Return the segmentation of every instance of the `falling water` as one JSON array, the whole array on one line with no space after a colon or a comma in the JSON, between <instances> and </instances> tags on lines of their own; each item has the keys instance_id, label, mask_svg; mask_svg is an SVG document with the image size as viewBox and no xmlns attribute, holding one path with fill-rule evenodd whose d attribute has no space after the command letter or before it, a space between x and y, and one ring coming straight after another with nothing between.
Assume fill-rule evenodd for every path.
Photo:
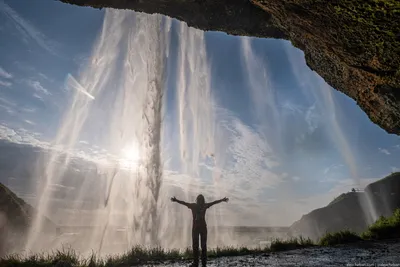
<instances>
[{"instance_id":1,"label":"falling water","mask_svg":"<svg viewBox=\"0 0 400 267\"><path fill-rule=\"evenodd\" d=\"M203 31L189 28L184 22L179 24L177 70L175 79L176 103L173 107L177 120L177 143L180 166L179 172L186 177L185 181L171 179L169 174L164 172L163 159L164 114L168 101L164 95L166 90L166 68L170 51L171 20L157 15L137 14L130 11L106 10L102 29L87 65L77 79L69 74L65 85L73 94L72 102L61 124L53 145L59 149L53 151L45 167L38 166L38 176L43 178L40 184L42 189L38 191L38 214L32 226L25 249L30 252L68 244L83 252L95 251L100 254L125 251L135 244L152 246L177 247L188 247L191 222L186 215L176 214L176 206L169 204L171 181L178 182L186 201L192 201L201 188L197 183L200 176L200 163L206 160L216 164L217 158L224 153L215 154L214 148L215 122L213 98L211 94L210 76ZM78 240L45 238L46 217L59 210L52 204L56 197L51 189L53 185L69 183L72 178L66 171L75 160L67 151L73 151L83 139L101 143L107 150L109 156L97 162L84 178L76 187L69 215L62 215L61 225L88 225L90 230L80 232ZM218 226L218 209L213 210L209 219L213 225ZM220 190L214 188L209 197L221 197ZM215 233L213 241L227 242L229 235L223 240ZM218 184L218 174L212 174L214 186ZM88 175L96 172L96 178Z\"/></svg>"},{"instance_id":2,"label":"falling water","mask_svg":"<svg viewBox=\"0 0 400 267\"><path fill-rule=\"evenodd\" d=\"M115 151L131 150L131 152L140 154L140 160L131 158L128 166L117 159L108 164L98 165L98 183L104 183L105 194L98 200L101 207L95 214L94 221L99 222L97 229L89 238L90 244L100 252L110 233L108 228L113 224L117 213L126 210L124 227L129 229L129 244L136 243L158 245L158 210L159 194L162 181L161 138L162 107L164 88L165 43L168 42L167 30L161 31L162 21L161 16L151 16L136 14L132 12L106 10L103 27L89 62L77 81L70 75L66 84L75 91L71 105L59 129L54 145L66 151L72 150L78 142L83 130L90 128L95 131L96 124L90 114L105 105L104 98L115 99L110 107L112 115L98 114L103 117L101 123L109 126L105 146ZM33 250L41 240L44 224L43 215L50 213L50 203L53 197L50 188L52 184L60 183L64 179L60 162L65 168L70 162L71 158L60 152L54 151L42 175L44 187L40 195L38 206L39 215L32 226L26 247L28 251ZM77 198L84 199L89 188L83 186ZM123 167L130 171L122 171Z\"/></svg>"},{"instance_id":3,"label":"falling water","mask_svg":"<svg viewBox=\"0 0 400 267\"><path fill-rule=\"evenodd\" d=\"M337 105L335 101L335 97L332 93L332 89L319 77L315 75L308 75L303 72L302 68L298 62L304 60L299 58L299 55L295 55L291 49L286 49L287 54L293 69L292 69L301 87L300 88L307 93L311 93L315 100L319 102L320 109L327 113L332 131L330 136L336 145L350 172L351 178L357 187L362 187L356 162L356 158L352 151L339 119L341 117L340 110L337 109ZM359 198L360 204L363 210L367 224L372 224L378 217L377 212L372 202L371 197L367 191L363 197Z\"/></svg>"},{"instance_id":4,"label":"falling water","mask_svg":"<svg viewBox=\"0 0 400 267\"><path fill-rule=\"evenodd\" d=\"M190 215L168 201L175 194L187 201L193 201L196 195L206 190L207 201L230 194L243 195L251 189L251 195L246 201L256 205L262 188L275 185L283 179L271 171L276 164L274 156L283 146L281 118L267 69L254 53L248 38L241 38L243 63L249 83L251 100L259 127L254 131L223 110L217 108L217 102L212 93L211 68L207 55L204 33L180 23L177 31L176 64L174 75L166 71L172 54L171 20L157 15L138 14L130 11L107 10L101 31L86 66L76 78L69 74L65 85L73 95L69 108L65 114L54 142L54 147L45 167L38 165L38 214L31 228L25 250L34 252L43 249L56 248L68 244L82 252L96 252L102 254L124 251L137 244L173 248L184 248L190 245ZM56 185L72 184L71 195L61 197L62 201L70 201L69 212L60 216L61 225L74 225L81 229L77 238L46 236L47 221L45 216L51 217L59 208L53 203L61 198L51 189ZM76 164L71 152L76 150L82 140L89 140L105 150L104 157L80 170L82 179L74 178L67 172L68 166ZM242 245L242 240L235 239L231 232L218 231L225 222L220 222L225 209L216 207L209 211L208 223L217 229L209 238L211 246ZM334 137L355 179L358 178L353 157L338 123L333 121ZM315 97L323 100L331 113L335 114L335 104L325 88L323 96ZM237 215L231 215L229 224L237 224L247 211L244 207L235 207ZM164 138L169 130L171 134L170 148ZM174 99L169 99L166 93L168 89L174 91ZM165 167L171 157L174 165Z\"/></svg>"}]
</instances>

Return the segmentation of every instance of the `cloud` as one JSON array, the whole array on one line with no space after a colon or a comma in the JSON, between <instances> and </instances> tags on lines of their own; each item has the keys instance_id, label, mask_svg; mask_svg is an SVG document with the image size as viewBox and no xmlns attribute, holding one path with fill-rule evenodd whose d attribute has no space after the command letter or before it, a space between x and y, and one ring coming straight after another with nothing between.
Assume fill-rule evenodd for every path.
<instances>
[{"instance_id":1,"label":"cloud","mask_svg":"<svg viewBox=\"0 0 400 267\"><path fill-rule=\"evenodd\" d=\"M0 77L1 77L5 79L10 79L14 76L12 74L6 71L0 66Z\"/></svg>"},{"instance_id":2,"label":"cloud","mask_svg":"<svg viewBox=\"0 0 400 267\"><path fill-rule=\"evenodd\" d=\"M54 82L54 80L50 78L46 75L42 73L39 73L39 76L44 79L48 81L49 82Z\"/></svg>"},{"instance_id":3,"label":"cloud","mask_svg":"<svg viewBox=\"0 0 400 267\"><path fill-rule=\"evenodd\" d=\"M13 143L22 144L27 144L35 146L44 148L48 148L49 144L38 139L40 135L36 133L30 132L23 128L15 129L9 128L8 126L4 125L0 125L0 139L6 140Z\"/></svg>"},{"instance_id":4,"label":"cloud","mask_svg":"<svg viewBox=\"0 0 400 267\"><path fill-rule=\"evenodd\" d=\"M285 101L285 103L280 107L288 112L294 114L298 113L302 114L303 112L303 108L299 105L293 103L289 101Z\"/></svg>"},{"instance_id":5,"label":"cloud","mask_svg":"<svg viewBox=\"0 0 400 267\"><path fill-rule=\"evenodd\" d=\"M387 149L379 148L378 147L379 152L387 155L391 155L391 154Z\"/></svg>"},{"instance_id":6,"label":"cloud","mask_svg":"<svg viewBox=\"0 0 400 267\"><path fill-rule=\"evenodd\" d=\"M330 167L325 168L323 172L325 175L344 166L343 164L333 164L329 166Z\"/></svg>"},{"instance_id":7,"label":"cloud","mask_svg":"<svg viewBox=\"0 0 400 267\"><path fill-rule=\"evenodd\" d=\"M42 101L44 101L44 98L41 96L35 93L34 92L33 97L34 97Z\"/></svg>"},{"instance_id":8,"label":"cloud","mask_svg":"<svg viewBox=\"0 0 400 267\"><path fill-rule=\"evenodd\" d=\"M51 94L47 89L43 87L39 81L29 80L28 79L27 84L30 86L34 89L35 89L36 92L41 93L45 95L51 95Z\"/></svg>"},{"instance_id":9,"label":"cloud","mask_svg":"<svg viewBox=\"0 0 400 267\"><path fill-rule=\"evenodd\" d=\"M32 125L37 125L35 123L29 120L25 120L26 123Z\"/></svg>"},{"instance_id":10,"label":"cloud","mask_svg":"<svg viewBox=\"0 0 400 267\"><path fill-rule=\"evenodd\" d=\"M310 134L312 133L318 128L320 120L320 116L316 113L315 109L316 107L315 102L313 105L308 108L305 114L305 121L307 122L308 128L308 133Z\"/></svg>"},{"instance_id":11,"label":"cloud","mask_svg":"<svg viewBox=\"0 0 400 267\"><path fill-rule=\"evenodd\" d=\"M11 87L12 85L12 83L7 81L0 80L0 86L7 87Z\"/></svg>"},{"instance_id":12,"label":"cloud","mask_svg":"<svg viewBox=\"0 0 400 267\"><path fill-rule=\"evenodd\" d=\"M214 181L217 181L212 190L222 190L234 198L245 197L257 203L259 195L263 194L263 190L267 188L274 188L284 181L283 175L274 172L273 169L279 165L279 160L263 135L255 129L244 124L228 112L224 112L224 117L219 126L220 136L225 140L215 141L219 144L226 141L226 147L215 152L216 163L201 165L213 173Z\"/></svg>"},{"instance_id":13,"label":"cloud","mask_svg":"<svg viewBox=\"0 0 400 267\"><path fill-rule=\"evenodd\" d=\"M4 98L0 97L0 107L6 110L7 113L11 114L15 113L15 112L14 108L15 110L16 105L15 103L8 100Z\"/></svg>"},{"instance_id":14,"label":"cloud","mask_svg":"<svg viewBox=\"0 0 400 267\"><path fill-rule=\"evenodd\" d=\"M44 34L34 27L32 23L28 21L23 18L13 9L8 5L2 1L0 1L0 12L2 12L12 21L16 28L23 37L27 39L29 38L34 40L38 45L50 53L56 55L56 52L54 46L54 42L50 41Z\"/></svg>"},{"instance_id":15,"label":"cloud","mask_svg":"<svg viewBox=\"0 0 400 267\"><path fill-rule=\"evenodd\" d=\"M1 102L9 106L11 106L15 107L17 105L15 103L8 100L4 98L0 97L0 102Z\"/></svg>"},{"instance_id":16,"label":"cloud","mask_svg":"<svg viewBox=\"0 0 400 267\"><path fill-rule=\"evenodd\" d=\"M4 109L6 112L10 114L14 114L15 112L12 108L6 105L2 104L0 104L0 108Z\"/></svg>"}]
</instances>

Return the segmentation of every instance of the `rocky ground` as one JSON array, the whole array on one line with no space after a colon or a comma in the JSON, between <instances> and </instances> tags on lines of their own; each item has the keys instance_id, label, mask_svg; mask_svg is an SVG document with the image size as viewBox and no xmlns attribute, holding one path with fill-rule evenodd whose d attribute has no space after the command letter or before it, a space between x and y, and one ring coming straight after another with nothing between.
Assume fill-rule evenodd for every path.
<instances>
[{"instance_id":1,"label":"rocky ground","mask_svg":"<svg viewBox=\"0 0 400 267\"><path fill-rule=\"evenodd\" d=\"M232 257L213 259L209 260L208 265L210 267L224 266L231 267L244 267L279 266L359 266L400 266L400 240L371 243L360 243L352 245L342 245L335 247L321 247L302 249L284 252L268 253L254 256ZM168 263L163 263L148 265L146 267L154 266L173 267L182 267L190 266L190 262L170 262Z\"/></svg>"}]
</instances>

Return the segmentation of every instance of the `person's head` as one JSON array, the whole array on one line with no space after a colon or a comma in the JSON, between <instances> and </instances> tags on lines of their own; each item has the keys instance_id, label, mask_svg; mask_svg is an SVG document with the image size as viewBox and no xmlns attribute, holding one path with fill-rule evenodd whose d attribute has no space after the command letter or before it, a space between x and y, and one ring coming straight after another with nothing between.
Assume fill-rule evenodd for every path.
<instances>
[{"instance_id":1,"label":"person's head","mask_svg":"<svg viewBox=\"0 0 400 267\"><path fill-rule=\"evenodd\" d=\"M199 194L196 199L196 203L200 205L204 205L205 203L205 199L203 195L201 194Z\"/></svg>"}]
</instances>

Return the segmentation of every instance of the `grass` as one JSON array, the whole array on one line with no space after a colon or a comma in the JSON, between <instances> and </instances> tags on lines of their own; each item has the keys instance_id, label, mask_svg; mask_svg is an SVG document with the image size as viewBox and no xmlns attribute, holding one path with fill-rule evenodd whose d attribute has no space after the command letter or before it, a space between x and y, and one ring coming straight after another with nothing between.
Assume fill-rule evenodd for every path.
<instances>
[{"instance_id":1,"label":"grass","mask_svg":"<svg viewBox=\"0 0 400 267\"><path fill-rule=\"evenodd\" d=\"M16 254L5 257L0 262L0 267L101 267L115 267L136 266L148 263L153 263L169 261L188 260L192 258L192 250L188 249L184 250L166 250L162 248L147 248L139 246L135 246L131 250L124 254L110 256L106 258L99 258L93 253L89 258L82 258L74 251L70 249L65 249L49 254L36 254L31 256L25 257ZM330 246L355 242L363 240L381 240L395 238L400 238L400 209L397 209L391 217L381 217L364 232L360 235L348 230L325 234L316 245L311 239L301 237L284 240L277 239L272 242L270 247L252 249L244 247L227 247L208 250L207 253L209 258L227 257L259 254L269 252L274 252L291 250L316 246Z\"/></svg>"},{"instance_id":2,"label":"grass","mask_svg":"<svg viewBox=\"0 0 400 267\"><path fill-rule=\"evenodd\" d=\"M315 245L312 240L308 238L304 238L300 236L299 238L294 238L287 240L278 240L280 239L275 240L271 243L270 250L273 251L284 251L302 248L310 247Z\"/></svg>"},{"instance_id":3,"label":"grass","mask_svg":"<svg viewBox=\"0 0 400 267\"><path fill-rule=\"evenodd\" d=\"M382 240L389 239L400 238L400 209L396 209L391 217L385 217L381 216L376 222L369 226L367 230L359 235L353 232L346 230L334 233L328 233L319 240L319 245L325 246L329 246L333 245L350 243L359 241L364 240Z\"/></svg>"},{"instance_id":4,"label":"grass","mask_svg":"<svg viewBox=\"0 0 400 267\"><path fill-rule=\"evenodd\" d=\"M192 250L188 249L184 250L166 250L159 247L157 248L146 248L139 246L135 246L125 254L109 256L106 258L100 258L93 253L89 258L82 258L73 250L69 249L65 249L48 254L36 254L31 256L25 257L15 254L7 256L0 261L0 267L51 267L113 267L136 266L148 263L153 263L169 261L188 260L192 258ZM269 251L267 248L263 249L261 248L251 249L244 247L225 247L208 250L207 253L209 258L240 256L258 254Z\"/></svg>"},{"instance_id":5,"label":"grass","mask_svg":"<svg viewBox=\"0 0 400 267\"><path fill-rule=\"evenodd\" d=\"M328 233L323 236L319 241L319 245L324 246L330 246L339 244L343 244L355 242L362 240L361 237L354 232L348 230L345 230L334 233Z\"/></svg>"}]
</instances>

